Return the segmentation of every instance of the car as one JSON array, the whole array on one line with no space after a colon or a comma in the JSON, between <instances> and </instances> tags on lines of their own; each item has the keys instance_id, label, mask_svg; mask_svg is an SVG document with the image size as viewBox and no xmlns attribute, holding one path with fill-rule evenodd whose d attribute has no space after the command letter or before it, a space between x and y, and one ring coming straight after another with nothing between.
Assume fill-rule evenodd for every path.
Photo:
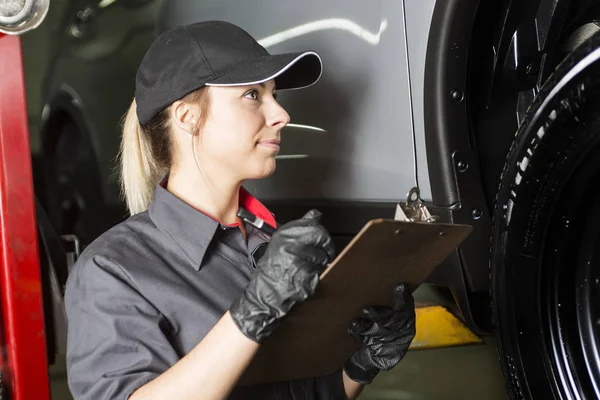
<instances>
[{"instance_id":1,"label":"car","mask_svg":"<svg viewBox=\"0 0 600 400\"><path fill-rule=\"evenodd\" d=\"M427 282L448 289L464 322L477 333L495 332L508 391L513 399L600 398L599 326L598 301L600 295L597 245L600 234L600 192L596 188L600 171L600 97L600 69L599 2L594 0L538 0L481 2L476 0L329 0L293 0L212 1L104 0L97 2L71 0L45 82L42 130L43 179L38 191L53 224L61 234L76 234L84 245L127 216L114 167L119 148L120 123L134 95L134 74L146 49L157 35L172 27L201 20L227 20L244 28L272 53L312 49L321 55L325 68L319 84L297 93L280 93L280 101L293 118L285 129L276 173L268 179L247 183L246 188L264 201L280 221L291 220L313 206L323 211L323 222L332 233L340 250L371 218L393 218L396 205L415 187L427 208L442 221L472 225L473 233L429 278Z\"/></svg>"}]
</instances>

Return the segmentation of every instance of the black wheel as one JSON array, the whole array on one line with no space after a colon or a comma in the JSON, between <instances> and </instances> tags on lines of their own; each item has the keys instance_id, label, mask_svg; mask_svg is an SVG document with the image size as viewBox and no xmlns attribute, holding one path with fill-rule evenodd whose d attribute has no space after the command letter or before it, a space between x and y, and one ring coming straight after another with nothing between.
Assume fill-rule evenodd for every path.
<instances>
[{"instance_id":1,"label":"black wheel","mask_svg":"<svg viewBox=\"0 0 600 400\"><path fill-rule=\"evenodd\" d=\"M600 399L600 361L599 357L600 329L600 35L590 38L563 61L541 90L519 130L507 158L496 201L491 259L493 311L501 362L511 399Z\"/></svg>"},{"instance_id":2,"label":"black wheel","mask_svg":"<svg viewBox=\"0 0 600 400\"><path fill-rule=\"evenodd\" d=\"M103 216L105 209L100 188L100 181L97 164L89 140L81 131L75 122L67 120L60 128L44 152L45 176L44 190L45 208L55 228L60 235L75 233L83 244L87 244L106 229Z\"/></svg>"}]
</instances>

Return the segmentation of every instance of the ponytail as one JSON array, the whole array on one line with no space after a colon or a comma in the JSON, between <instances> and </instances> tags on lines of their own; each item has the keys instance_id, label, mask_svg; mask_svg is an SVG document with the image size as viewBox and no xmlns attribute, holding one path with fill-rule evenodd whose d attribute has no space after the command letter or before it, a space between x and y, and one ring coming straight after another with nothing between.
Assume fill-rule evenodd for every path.
<instances>
[{"instance_id":1,"label":"ponytail","mask_svg":"<svg viewBox=\"0 0 600 400\"><path fill-rule=\"evenodd\" d=\"M156 185L169 171L173 163L173 142L170 130L170 114L169 107L166 108L145 125L140 125L137 115L136 99L134 99L124 119L119 159L121 192L125 200L130 214L134 215L147 209L152 199ZM201 117L197 128L201 128L208 113L209 102L205 86L185 96L182 100L200 105Z\"/></svg>"},{"instance_id":2,"label":"ponytail","mask_svg":"<svg viewBox=\"0 0 600 400\"><path fill-rule=\"evenodd\" d=\"M151 201L154 192L154 188L159 181L168 171L169 163L161 162L160 157L156 157L153 151L152 137L142 127L139 122L136 111L136 103L134 99L125 117L123 125L123 131L120 152L120 179L121 191L125 200L130 214L134 215L147 209ZM165 131L159 132L167 141L169 136Z\"/></svg>"}]
</instances>

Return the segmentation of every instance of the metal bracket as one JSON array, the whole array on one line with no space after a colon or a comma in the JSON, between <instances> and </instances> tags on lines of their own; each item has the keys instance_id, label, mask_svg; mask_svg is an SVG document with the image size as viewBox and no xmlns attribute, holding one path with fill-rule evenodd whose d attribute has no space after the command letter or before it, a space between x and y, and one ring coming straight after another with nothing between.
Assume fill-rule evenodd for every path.
<instances>
[{"instance_id":1,"label":"metal bracket","mask_svg":"<svg viewBox=\"0 0 600 400\"><path fill-rule=\"evenodd\" d=\"M419 222L434 222L438 220L438 216L432 215L425 205L420 197L420 192L418 187L413 187L408 193L406 202L401 202L397 205L394 219L402 221Z\"/></svg>"},{"instance_id":2,"label":"metal bracket","mask_svg":"<svg viewBox=\"0 0 600 400\"><path fill-rule=\"evenodd\" d=\"M80 243L79 239L76 235L72 234L62 235L61 238L64 244L69 244L68 248L66 249L67 265L67 269L70 274L71 268L79 257L81 252Z\"/></svg>"}]
</instances>

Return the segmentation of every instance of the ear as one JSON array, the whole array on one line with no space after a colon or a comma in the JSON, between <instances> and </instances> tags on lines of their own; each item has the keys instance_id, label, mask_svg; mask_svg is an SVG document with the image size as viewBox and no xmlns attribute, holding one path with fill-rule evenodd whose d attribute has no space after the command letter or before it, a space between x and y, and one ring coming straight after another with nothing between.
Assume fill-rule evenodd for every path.
<instances>
[{"instance_id":1,"label":"ear","mask_svg":"<svg viewBox=\"0 0 600 400\"><path fill-rule=\"evenodd\" d=\"M200 107L197 105L178 100L171 105L171 114L173 122L182 130L194 135L196 133L198 121L200 120Z\"/></svg>"}]
</instances>

